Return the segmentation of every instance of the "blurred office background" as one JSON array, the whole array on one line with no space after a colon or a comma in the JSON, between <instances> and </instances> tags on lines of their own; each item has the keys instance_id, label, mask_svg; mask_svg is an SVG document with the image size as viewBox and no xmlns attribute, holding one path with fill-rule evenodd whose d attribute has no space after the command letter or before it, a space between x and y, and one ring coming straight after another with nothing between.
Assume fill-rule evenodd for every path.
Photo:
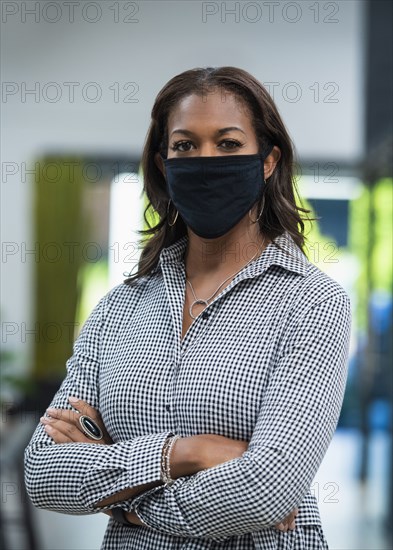
<instances>
[{"instance_id":1,"label":"blurred office background","mask_svg":"<svg viewBox=\"0 0 393 550\"><path fill-rule=\"evenodd\" d=\"M391 452L392 344L392 41L391 36L392 2L379 0L243 2L157 1L123 2L55 2L2 2L1 60L2 64L2 164L1 201L2 271L0 311L2 328L1 375L1 547L5 550L91 550L99 548L107 519L104 515L75 517L33 509L24 493L21 470L22 451L65 371L65 362L72 352L72 343L97 300L135 268L140 251L136 230L142 227L143 195L139 161L155 95L172 76L191 67L233 65L246 69L264 83L273 96L297 148L296 178L302 195L321 219L308 235L308 257L343 285L353 303L353 323L347 391L338 430L313 485L331 550L388 550L391 546L392 501Z\"/></svg>"}]
</instances>

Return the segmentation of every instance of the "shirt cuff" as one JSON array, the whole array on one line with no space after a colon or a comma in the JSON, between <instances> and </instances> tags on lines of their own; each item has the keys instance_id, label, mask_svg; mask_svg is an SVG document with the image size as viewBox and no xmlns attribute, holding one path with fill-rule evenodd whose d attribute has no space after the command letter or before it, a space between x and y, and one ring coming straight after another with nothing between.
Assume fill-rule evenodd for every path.
<instances>
[{"instance_id":1,"label":"shirt cuff","mask_svg":"<svg viewBox=\"0 0 393 550\"><path fill-rule=\"evenodd\" d=\"M154 434L138 437L132 440L108 445L85 475L82 483L80 496L85 506L92 511L103 510L120 505L118 504L102 507L94 505L126 489L159 481L161 477L161 462L162 450L165 440L172 433L168 431L158 434Z\"/></svg>"}]
</instances>

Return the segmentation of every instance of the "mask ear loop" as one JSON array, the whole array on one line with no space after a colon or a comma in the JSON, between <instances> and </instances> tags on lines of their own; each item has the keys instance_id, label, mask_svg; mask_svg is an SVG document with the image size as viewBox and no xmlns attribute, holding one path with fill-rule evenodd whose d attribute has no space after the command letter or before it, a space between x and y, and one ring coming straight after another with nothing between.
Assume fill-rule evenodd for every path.
<instances>
[{"instance_id":1,"label":"mask ear loop","mask_svg":"<svg viewBox=\"0 0 393 550\"><path fill-rule=\"evenodd\" d=\"M262 214L264 210L265 204L265 192L263 192L261 200L261 205L259 214L256 220L253 220L251 217L251 208L248 213L250 221L254 224L258 222L261 218ZM264 178L264 186L266 186L266 181Z\"/></svg>"},{"instance_id":2,"label":"mask ear loop","mask_svg":"<svg viewBox=\"0 0 393 550\"><path fill-rule=\"evenodd\" d=\"M169 222L169 211L170 205L172 201L172 199L170 199L168 203L167 210L167 222L170 227L174 226L177 220L178 216L178 212L176 209L176 214L174 219L172 223Z\"/></svg>"}]
</instances>

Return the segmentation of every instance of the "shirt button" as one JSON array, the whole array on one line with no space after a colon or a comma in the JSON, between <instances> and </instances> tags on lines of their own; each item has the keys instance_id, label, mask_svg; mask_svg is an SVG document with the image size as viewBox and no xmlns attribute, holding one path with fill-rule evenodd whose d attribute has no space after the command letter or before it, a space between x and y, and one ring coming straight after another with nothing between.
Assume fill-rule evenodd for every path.
<instances>
[{"instance_id":1,"label":"shirt button","mask_svg":"<svg viewBox=\"0 0 393 550\"><path fill-rule=\"evenodd\" d=\"M166 411L169 412L170 412L170 404L166 404L165 407Z\"/></svg>"},{"instance_id":2,"label":"shirt button","mask_svg":"<svg viewBox=\"0 0 393 550\"><path fill-rule=\"evenodd\" d=\"M204 320L208 319L209 315L209 313L205 311L202 312L202 317Z\"/></svg>"}]
</instances>

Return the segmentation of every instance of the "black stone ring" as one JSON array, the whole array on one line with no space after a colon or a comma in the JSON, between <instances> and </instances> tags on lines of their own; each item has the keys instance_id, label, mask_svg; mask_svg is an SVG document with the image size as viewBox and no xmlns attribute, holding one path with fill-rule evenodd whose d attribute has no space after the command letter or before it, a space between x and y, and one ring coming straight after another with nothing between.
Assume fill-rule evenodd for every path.
<instances>
[{"instance_id":1,"label":"black stone ring","mask_svg":"<svg viewBox=\"0 0 393 550\"><path fill-rule=\"evenodd\" d=\"M88 416L82 414L79 418L79 422L85 435L95 440L99 440L103 439L103 433L99 426Z\"/></svg>"}]
</instances>

